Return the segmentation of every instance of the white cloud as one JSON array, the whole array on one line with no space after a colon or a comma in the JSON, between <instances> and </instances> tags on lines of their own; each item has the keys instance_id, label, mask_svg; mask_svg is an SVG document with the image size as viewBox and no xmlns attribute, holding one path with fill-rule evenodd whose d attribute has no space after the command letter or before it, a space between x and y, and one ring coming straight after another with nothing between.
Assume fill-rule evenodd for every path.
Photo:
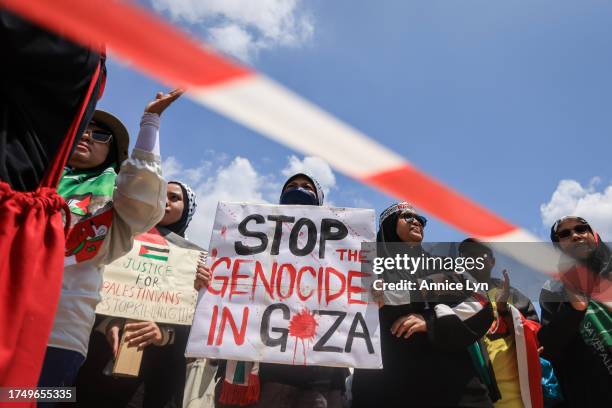
<instances>
[{"instance_id":1,"label":"white cloud","mask_svg":"<svg viewBox=\"0 0 612 408\"><path fill-rule=\"evenodd\" d=\"M196 192L198 208L187 232L189 238L207 249L217 207L218 201L245 201L257 203L265 203L262 193L262 180L247 158L236 157L229 165L219 168L216 173L207 178L201 183L194 186Z\"/></svg>"},{"instance_id":2,"label":"white cloud","mask_svg":"<svg viewBox=\"0 0 612 408\"><path fill-rule=\"evenodd\" d=\"M293 155L289 157L287 166L282 170L282 174L287 177L289 177L297 173L305 173L315 178L320 184L326 196L329 194L331 188L335 187L336 181L334 173L328 163L319 157L306 157L302 160Z\"/></svg>"},{"instance_id":3,"label":"white cloud","mask_svg":"<svg viewBox=\"0 0 612 408\"><path fill-rule=\"evenodd\" d=\"M208 161L203 161L199 167L185 169L175 157L171 156L162 162L162 171L165 179L169 181L175 179L182 181L191 185L199 182L203 176L209 172L212 166L212 162Z\"/></svg>"},{"instance_id":4,"label":"white cloud","mask_svg":"<svg viewBox=\"0 0 612 408\"><path fill-rule=\"evenodd\" d=\"M209 242L218 201L242 201L256 203L277 203L281 187L286 179L278 174L260 174L246 158L236 157L229 163L217 165L214 170L212 162L204 162L195 168L186 168L175 158L171 156L163 161L162 165L164 177L168 180L175 179L187 182L196 191L198 208L187 231L188 238L206 249ZM335 176L327 164L321 159L313 157L307 157L301 160L292 155L288 160L288 164L282 172L283 176L288 176L298 172L306 171L321 182L322 186L328 191L335 186Z\"/></svg>"},{"instance_id":5,"label":"white cloud","mask_svg":"<svg viewBox=\"0 0 612 408\"><path fill-rule=\"evenodd\" d=\"M174 156L170 156L162 162L162 173L166 180L172 180L183 171L182 166L178 160Z\"/></svg>"},{"instance_id":6,"label":"white cloud","mask_svg":"<svg viewBox=\"0 0 612 408\"><path fill-rule=\"evenodd\" d=\"M353 206L356 208L374 208L375 206L369 200L359 197L357 197L353 199Z\"/></svg>"},{"instance_id":7,"label":"white cloud","mask_svg":"<svg viewBox=\"0 0 612 408\"><path fill-rule=\"evenodd\" d=\"M221 27L214 27L209 30L210 40L216 47L244 61L248 61L253 51L257 47L252 36L246 30L235 24L231 24Z\"/></svg>"},{"instance_id":8,"label":"white cloud","mask_svg":"<svg viewBox=\"0 0 612 408\"><path fill-rule=\"evenodd\" d=\"M168 12L174 20L183 21L192 24L202 25L206 27L208 41L223 51L247 61L253 58L260 50L281 46L295 47L303 44L311 39L314 29L312 17L300 6L301 0L151 0L154 10Z\"/></svg>"},{"instance_id":9,"label":"white cloud","mask_svg":"<svg viewBox=\"0 0 612 408\"><path fill-rule=\"evenodd\" d=\"M584 218L599 232L603 239L608 241L612 240L612 183L598 191L598 187L601 183L600 178L593 178L589 184L583 187L579 182L569 179L561 180L558 185L549 202L541 205L540 209L543 223L546 227L550 227L557 219L567 215L576 215Z\"/></svg>"}]
</instances>

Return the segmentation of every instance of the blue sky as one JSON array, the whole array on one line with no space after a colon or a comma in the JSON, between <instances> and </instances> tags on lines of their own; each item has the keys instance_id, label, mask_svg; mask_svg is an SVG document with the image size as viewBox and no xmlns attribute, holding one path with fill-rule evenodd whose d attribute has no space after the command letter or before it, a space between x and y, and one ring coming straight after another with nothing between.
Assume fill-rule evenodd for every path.
<instances>
[{"instance_id":1,"label":"blue sky","mask_svg":"<svg viewBox=\"0 0 612 408\"><path fill-rule=\"evenodd\" d=\"M612 2L603 1L489 1L454 1L242 0L153 0L140 3L203 40L219 46L397 152L427 172L518 225L546 238L545 222L567 212L577 212L591 220L609 241L612 236L612 124L610 113L612 101ZM303 156L183 98L162 115L161 148L170 175L195 183L202 204L190 238L205 245L218 198L275 202L284 174L303 165L324 177L333 205L384 208L394 200L327 168L324 163ZM99 106L122 117L135 140L141 110L159 89L169 89L111 58L106 94ZM433 219L426 230L428 241L462 240L463 234Z\"/></svg>"}]
</instances>

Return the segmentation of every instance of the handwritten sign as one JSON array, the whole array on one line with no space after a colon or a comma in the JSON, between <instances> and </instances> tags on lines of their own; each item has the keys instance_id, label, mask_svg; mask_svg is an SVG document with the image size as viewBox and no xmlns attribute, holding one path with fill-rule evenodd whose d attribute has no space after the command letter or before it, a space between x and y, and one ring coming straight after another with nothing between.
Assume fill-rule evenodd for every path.
<instances>
[{"instance_id":1,"label":"handwritten sign","mask_svg":"<svg viewBox=\"0 0 612 408\"><path fill-rule=\"evenodd\" d=\"M213 276L209 288L201 291L186 353L187 357L202 357L308 365L347 366L366 368L382 367L380 350L378 308L371 298L370 290L374 275L362 271L361 243L375 240L374 210L297 206L254 205L220 202L217 209L211 241L208 263Z\"/></svg>"},{"instance_id":2,"label":"handwritten sign","mask_svg":"<svg viewBox=\"0 0 612 408\"><path fill-rule=\"evenodd\" d=\"M172 232L168 232L163 235L154 229L135 238L132 251L105 267L101 292L101 300L96 309L96 313L106 315L162 323L188 325L192 323L197 294L193 287L198 260L202 249Z\"/></svg>"}]
</instances>

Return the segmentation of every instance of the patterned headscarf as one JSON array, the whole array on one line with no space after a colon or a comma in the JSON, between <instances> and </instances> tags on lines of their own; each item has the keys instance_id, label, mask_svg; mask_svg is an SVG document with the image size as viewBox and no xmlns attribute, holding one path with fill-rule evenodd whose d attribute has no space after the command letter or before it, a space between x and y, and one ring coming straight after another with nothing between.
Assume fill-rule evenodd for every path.
<instances>
[{"instance_id":1,"label":"patterned headscarf","mask_svg":"<svg viewBox=\"0 0 612 408\"><path fill-rule=\"evenodd\" d=\"M404 201L390 206L382 212L379 218L379 230L377 234L377 242L402 242L396 231L397 220L400 215L407 212L418 214L418 213L411 203ZM419 216L423 218L426 223L427 219L419 214Z\"/></svg>"},{"instance_id":2,"label":"patterned headscarf","mask_svg":"<svg viewBox=\"0 0 612 408\"><path fill-rule=\"evenodd\" d=\"M387 218L393 214L397 213L401 213L408 212L417 213L417 212L410 202L403 201L390 206L381 213L379 220L379 224L382 225Z\"/></svg>"},{"instance_id":3,"label":"patterned headscarf","mask_svg":"<svg viewBox=\"0 0 612 408\"><path fill-rule=\"evenodd\" d=\"M186 184L179 181L171 181L168 183L176 184L180 186L183 193L184 209L181 218L177 222L164 227L167 229L183 237L185 236L185 232L188 226L192 219L194 214L197 207L196 201L196 197L195 193L190 186Z\"/></svg>"}]
</instances>

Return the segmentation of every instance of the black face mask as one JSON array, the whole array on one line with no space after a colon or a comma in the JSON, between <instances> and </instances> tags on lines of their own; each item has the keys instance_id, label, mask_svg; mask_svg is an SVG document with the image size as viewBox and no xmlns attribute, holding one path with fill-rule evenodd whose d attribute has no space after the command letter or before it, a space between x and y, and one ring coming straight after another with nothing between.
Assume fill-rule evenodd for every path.
<instances>
[{"instance_id":1,"label":"black face mask","mask_svg":"<svg viewBox=\"0 0 612 408\"><path fill-rule=\"evenodd\" d=\"M285 190L281 195L279 204L284 205L319 205L317 197L315 193L309 190L305 189L301 187Z\"/></svg>"}]
</instances>

